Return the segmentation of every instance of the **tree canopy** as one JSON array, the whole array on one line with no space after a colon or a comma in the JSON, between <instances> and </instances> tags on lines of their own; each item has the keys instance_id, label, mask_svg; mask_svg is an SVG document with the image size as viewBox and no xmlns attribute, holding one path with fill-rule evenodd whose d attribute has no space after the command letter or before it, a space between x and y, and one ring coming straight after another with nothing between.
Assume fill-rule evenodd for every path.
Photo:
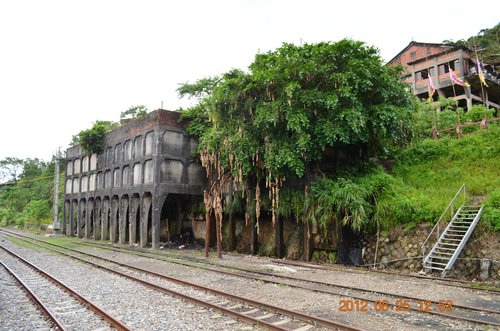
<instances>
[{"instance_id":1,"label":"tree canopy","mask_svg":"<svg viewBox=\"0 0 500 331\"><path fill-rule=\"evenodd\" d=\"M401 68L391 68L385 66L376 49L358 41L345 39L335 43L325 42L301 45L285 44L276 50L263 54L257 54L247 73L236 69L215 78L203 79L191 84L182 84L178 91L181 96L197 97L198 103L185 111L182 118L190 120L189 132L200 137L199 151L202 162L209 176L209 191L205 201L208 209L220 210L220 195L227 178L232 178L234 190L242 185L255 191L256 216L258 220L262 180L270 192L273 220L279 201L279 189L288 177L303 178L311 161L322 161L326 149L340 149L346 146L357 146L366 148L365 157L382 153L391 147L403 144L410 138L410 112L413 100L405 85L396 78Z\"/></svg>"}]
</instances>

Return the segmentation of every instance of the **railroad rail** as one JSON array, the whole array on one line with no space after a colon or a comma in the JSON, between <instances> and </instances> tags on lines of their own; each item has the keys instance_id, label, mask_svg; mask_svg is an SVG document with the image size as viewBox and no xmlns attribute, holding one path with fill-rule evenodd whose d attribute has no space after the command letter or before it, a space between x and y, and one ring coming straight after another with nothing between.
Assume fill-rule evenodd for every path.
<instances>
[{"instance_id":1,"label":"railroad rail","mask_svg":"<svg viewBox=\"0 0 500 331\"><path fill-rule=\"evenodd\" d=\"M397 272L393 272L382 270L371 269L364 266L349 266L348 272L363 273L369 270L370 272L401 277L421 279L426 280L431 280L438 283L443 286L467 289L477 291L496 293L500 293L500 289L487 288L483 288L475 286L468 286L463 284L469 284L472 282L468 281L448 278L444 280L440 277L425 276L425 275L408 274ZM323 270L335 271L339 268L319 264L296 261L276 259L272 259L271 262L278 264Z\"/></svg>"},{"instance_id":2,"label":"railroad rail","mask_svg":"<svg viewBox=\"0 0 500 331\"><path fill-rule=\"evenodd\" d=\"M8 236L16 235L19 239L55 252L106 271L134 281L160 292L183 299L187 301L204 307L211 308L250 324L256 324L262 327L272 330L304 330L319 326L329 329L338 330L361 330L361 329L342 323L296 311L291 310L272 305L199 285L176 278L157 273L144 269L121 263L95 255L87 253L13 232L7 231L2 229L0 232ZM79 257L47 246L51 246L70 251L109 263L113 264L184 286L193 288L198 290L216 295L224 298L224 300L217 299L216 302L209 302L153 283L145 280L90 261ZM42 242L44 246L32 241ZM299 326L297 320L302 322ZM268 311L276 312L274 314Z\"/></svg>"},{"instance_id":3,"label":"railroad rail","mask_svg":"<svg viewBox=\"0 0 500 331\"><path fill-rule=\"evenodd\" d=\"M427 313L436 315L447 318L458 319L469 322L491 325L500 326L496 317L500 312L497 310L454 304L453 309L459 309L458 313L452 314L436 311L428 311ZM135 255L162 260L171 263L175 263L192 267L201 268L212 271L234 276L259 280L265 282L310 290L317 292L337 295L353 299L373 302L375 303L381 300L368 298L365 296L328 291L317 287L313 288L306 286L267 279L260 277L250 276L232 272L219 270L213 268L194 266L184 262L172 261L156 257L157 254L149 253L139 253L133 249ZM344 289L355 290L379 294L399 298L403 298L411 300L423 300L409 296L403 296L392 293L368 290L360 288L350 287L329 283L309 281L300 278L267 273L262 271L251 270L233 267L224 267L236 270L268 276L276 277L289 280L312 283L317 285L339 287ZM69 250L96 258L102 258L91 254L67 248L56 244L43 241L31 237L25 236L24 237L41 242L47 245L57 246L60 248ZM481 316L475 317L470 317L468 311L479 311ZM113 247L97 247L115 251L122 251L128 249L121 249ZM146 272L151 273L150 271L139 268L141 272ZM86 244L90 246L103 246L98 244ZM421 311L420 310L411 306L410 310ZM486 313L495 316L482 316ZM165 277L164 275L160 275L152 273L159 277ZM19 234L14 233L15 235L24 236ZM437 305L439 302L432 302ZM131 266L125 265L129 269Z\"/></svg>"},{"instance_id":4,"label":"railroad rail","mask_svg":"<svg viewBox=\"0 0 500 331\"><path fill-rule=\"evenodd\" d=\"M0 248L17 260L18 260L36 272L30 275L30 285L20 279L23 277L16 274L2 262L3 267L17 280L53 322L55 326L61 330L67 330L67 323L63 322L56 312L57 308L54 301L47 300L42 303L40 296L36 296L35 292L47 292L47 283L49 282L55 285L60 289L67 294L64 303L71 299L71 302L76 302L78 307L84 306L85 307L105 322L106 326L111 326L117 330L124 331L130 330L129 328L100 308L55 277L40 268L2 245L0 245ZM39 277L32 277L38 273ZM55 307L52 310L49 306ZM44 282L44 279L49 280Z\"/></svg>"},{"instance_id":5,"label":"railroad rail","mask_svg":"<svg viewBox=\"0 0 500 331\"><path fill-rule=\"evenodd\" d=\"M30 288L17 274L4 263L1 260L0 263L7 272L17 283L20 287L36 305L42 313L48 320L51 325L57 330L61 330L62 331L66 330L62 323L51 311L35 293Z\"/></svg>"}]
</instances>

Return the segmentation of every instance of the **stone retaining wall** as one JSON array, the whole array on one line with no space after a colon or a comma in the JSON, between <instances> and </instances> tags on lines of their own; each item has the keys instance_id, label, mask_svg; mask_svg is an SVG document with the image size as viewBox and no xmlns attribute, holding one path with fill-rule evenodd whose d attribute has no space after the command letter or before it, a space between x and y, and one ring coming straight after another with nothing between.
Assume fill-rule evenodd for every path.
<instances>
[{"instance_id":1,"label":"stone retaining wall","mask_svg":"<svg viewBox=\"0 0 500 331\"><path fill-rule=\"evenodd\" d=\"M406 225L395 228L388 232L379 235L376 262L377 267L384 268L400 269L412 272L417 272L421 270L423 261L421 249L421 245L426 239L432 228L430 224L419 224L413 229L408 229ZM472 235L451 271L448 275L470 279L479 278L481 269L480 265L483 258L492 261L489 276L496 279L500 279L500 265L497 261L499 260L498 239L496 235L485 231L481 226L478 226ZM369 235L363 241L363 259L365 264L373 264L375 260L375 253L377 240L376 235ZM436 241L431 241L431 245ZM433 246L429 246L428 250Z\"/></svg>"}]
</instances>

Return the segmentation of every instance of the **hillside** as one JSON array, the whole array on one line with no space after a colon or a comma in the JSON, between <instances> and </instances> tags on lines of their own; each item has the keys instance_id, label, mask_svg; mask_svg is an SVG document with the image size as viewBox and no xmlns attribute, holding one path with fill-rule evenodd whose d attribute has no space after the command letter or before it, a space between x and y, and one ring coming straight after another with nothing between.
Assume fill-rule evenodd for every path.
<instances>
[{"instance_id":1,"label":"hillside","mask_svg":"<svg viewBox=\"0 0 500 331\"><path fill-rule=\"evenodd\" d=\"M386 198L392 205L390 212L393 221L400 223L426 221L435 221L442 212L461 185L465 183L469 199L476 203L480 201L485 204L484 218L490 230L500 231L500 127L495 125L486 130L480 130L467 135L460 139L452 138L445 138L438 140L426 139L405 150L396 161L391 171L396 181L395 195Z\"/></svg>"}]
</instances>

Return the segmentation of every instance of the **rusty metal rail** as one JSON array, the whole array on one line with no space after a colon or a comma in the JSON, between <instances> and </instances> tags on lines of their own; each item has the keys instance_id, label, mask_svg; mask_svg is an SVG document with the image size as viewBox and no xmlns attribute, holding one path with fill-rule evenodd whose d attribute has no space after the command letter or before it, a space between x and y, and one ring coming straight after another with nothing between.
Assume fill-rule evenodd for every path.
<instances>
[{"instance_id":1,"label":"rusty metal rail","mask_svg":"<svg viewBox=\"0 0 500 331\"><path fill-rule=\"evenodd\" d=\"M350 330L361 330L361 329L338 322L279 307L262 302L245 298L240 296L202 286L186 281L122 263L59 245L16 233L1 229L0 232L9 235L15 235L22 240L69 257L92 266L137 282L152 289L174 296L179 297L189 302L209 308L217 310L223 313L251 324L256 324L271 330L293 330L293 329L283 327L279 324L268 322L263 319L257 317L249 316L248 312L239 312L233 309L201 300L173 290L152 283L131 275L95 263L81 258L77 256L38 244L21 238L26 238L62 249L71 251L123 267L160 278L180 285L193 288L210 293L254 307L275 312L276 313L314 325L321 326L329 329Z\"/></svg>"},{"instance_id":2,"label":"rusty metal rail","mask_svg":"<svg viewBox=\"0 0 500 331\"><path fill-rule=\"evenodd\" d=\"M19 260L46 278L69 294L81 303L99 316L113 327L121 331L126 331L130 330L127 326L122 323L111 316L109 314L75 291L58 279L22 257L0 244L0 249L2 249L15 258Z\"/></svg>"},{"instance_id":3,"label":"rusty metal rail","mask_svg":"<svg viewBox=\"0 0 500 331\"><path fill-rule=\"evenodd\" d=\"M364 297L350 294L336 293L315 288L306 287L306 286L287 283L251 276L244 275L237 273L219 270L202 266L195 266L185 263L157 258L158 254L148 253L138 253L133 249L135 255L143 256L149 258L154 258L168 262L194 267L200 268L220 273L234 276L259 280L266 282L309 290L320 293L332 294L375 303L378 300L374 300ZM374 291L361 288L352 287L323 282L305 280L300 278L281 275L271 274L261 271L251 270L243 268L233 267L225 267L236 270L280 278L290 280L307 282L325 286L330 286L353 290L357 290L379 294L392 297L414 300L423 300L419 298L378 291ZM494 320L483 320L464 316L467 314L450 314L438 311L434 311L430 310L425 312L426 313L446 318L456 319L481 324L500 326L500 324ZM107 260L101 257L91 254L72 249L56 244L40 240L13 232L17 236L23 237L67 250L73 251L96 258ZM499 310L493 310L482 308L454 304L453 309L458 308L466 310L478 311L482 313L499 314ZM109 262L116 263L125 267L152 274L159 277L169 277L164 275L159 274L146 270L108 260ZM409 310L422 313L423 311L418 308L412 306ZM117 251L130 250L106 247L102 247L106 249ZM438 306L439 302L425 299ZM95 244L89 244L89 246L97 246L101 247L103 245ZM202 263L215 264L208 261L201 262ZM155 257L149 256L154 255ZM182 280L177 280L183 282Z\"/></svg>"},{"instance_id":4,"label":"rusty metal rail","mask_svg":"<svg viewBox=\"0 0 500 331\"><path fill-rule=\"evenodd\" d=\"M62 331L66 330L62 323L51 311L42 301L16 273L5 264L1 260L0 263L8 273L12 276L22 289L39 308L42 312L50 321L54 325L56 330L60 330Z\"/></svg>"}]
</instances>

